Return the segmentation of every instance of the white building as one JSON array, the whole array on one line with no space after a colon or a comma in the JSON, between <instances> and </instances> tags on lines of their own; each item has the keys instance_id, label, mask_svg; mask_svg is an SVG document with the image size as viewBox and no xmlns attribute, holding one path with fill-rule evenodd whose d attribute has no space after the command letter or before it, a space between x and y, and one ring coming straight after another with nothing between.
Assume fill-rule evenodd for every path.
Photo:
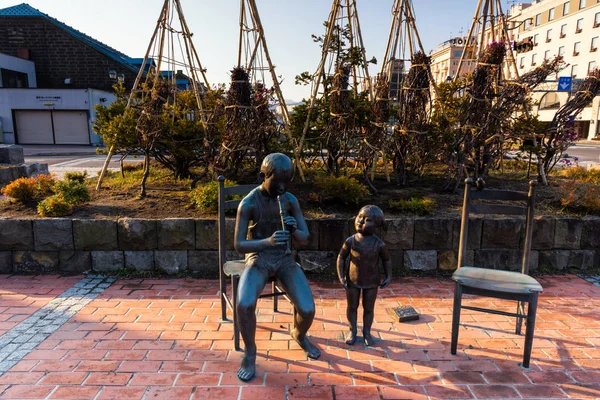
<instances>
[{"instance_id":1,"label":"white building","mask_svg":"<svg viewBox=\"0 0 600 400\"><path fill-rule=\"evenodd\" d=\"M587 76L589 72L600 66L600 0L541 0L529 5L525 4L511 7L509 21L509 26L516 26L522 21L526 21L514 31L512 40L519 42L530 37L534 45L533 50L515 55L520 74L532 70L545 59L549 59L557 55L562 55L568 67L557 75L547 79L556 81L563 76L571 76L576 84ZM546 93L537 93L536 100L539 101L538 111L541 121L548 121L552 119L557 109L567 101L570 96L570 92L557 92L557 82L546 85L550 91ZM582 137L590 139L600 136L599 121L600 96L596 96L594 100L577 118L576 128Z\"/></svg>"},{"instance_id":2,"label":"white building","mask_svg":"<svg viewBox=\"0 0 600 400\"><path fill-rule=\"evenodd\" d=\"M96 145L102 144L100 136L94 133L92 127L92 122L95 118L95 104L109 104L117 98L111 93L95 89L45 89L37 88L35 66L33 62L6 55L0 53L0 143Z\"/></svg>"}]
</instances>

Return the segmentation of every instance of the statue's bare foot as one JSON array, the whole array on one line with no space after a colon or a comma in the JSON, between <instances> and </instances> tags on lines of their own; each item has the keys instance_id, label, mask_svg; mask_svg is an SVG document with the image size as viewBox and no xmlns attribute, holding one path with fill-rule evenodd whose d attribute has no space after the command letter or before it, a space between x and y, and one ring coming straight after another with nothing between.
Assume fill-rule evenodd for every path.
<instances>
[{"instance_id":1,"label":"statue's bare foot","mask_svg":"<svg viewBox=\"0 0 600 400\"><path fill-rule=\"evenodd\" d=\"M350 331L350 332L347 339L345 343L349 345L351 345L355 344L356 340L356 332L354 331Z\"/></svg>"},{"instance_id":2,"label":"statue's bare foot","mask_svg":"<svg viewBox=\"0 0 600 400\"><path fill-rule=\"evenodd\" d=\"M297 329L292 329L291 334L292 338L299 344L302 349L306 351L308 357L312 359L318 359L321 354L318 348L313 345L312 344L305 335L301 336Z\"/></svg>"},{"instance_id":3,"label":"statue's bare foot","mask_svg":"<svg viewBox=\"0 0 600 400\"><path fill-rule=\"evenodd\" d=\"M255 375L255 369L256 355L245 355L242 360L240 367L238 370L238 378L245 382L250 381Z\"/></svg>"},{"instance_id":4,"label":"statue's bare foot","mask_svg":"<svg viewBox=\"0 0 600 400\"><path fill-rule=\"evenodd\" d=\"M366 346L372 346L374 345L379 341L373 337L370 333L371 332L363 332L363 336L364 340Z\"/></svg>"}]
</instances>

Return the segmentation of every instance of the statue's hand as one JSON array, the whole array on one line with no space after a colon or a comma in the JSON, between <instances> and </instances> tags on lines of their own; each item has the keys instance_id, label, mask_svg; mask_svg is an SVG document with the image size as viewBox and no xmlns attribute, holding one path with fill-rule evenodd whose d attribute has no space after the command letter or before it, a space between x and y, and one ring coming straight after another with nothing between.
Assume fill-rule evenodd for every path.
<instances>
[{"instance_id":1,"label":"statue's hand","mask_svg":"<svg viewBox=\"0 0 600 400\"><path fill-rule=\"evenodd\" d=\"M297 223L296 219L292 216L289 215L284 218L284 222L287 230L292 234L297 230Z\"/></svg>"},{"instance_id":2,"label":"statue's hand","mask_svg":"<svg viewBox=\"0 0 600 400\"><path fill-rule=\"evenodd\" d=\"M384 288L390 283L391 279L390 277L386 277L382 283L381 282L380 288L382 289Z\"/></svg>"},{"instance_id":3,"label":"statue's hand","mask_svg":"<svg viewBox=\"0 0 600 400\"><path fill-rule=\"evenodd\" d=\"M271 247L284 246L286 245L290 238L290 233L287 231L281 230L279 230L273 233L273 235L269 238L269 242L271 246Z\"/></svg>"},{"instance_id":4,"label":"statue's hand","mask_svg":"<svg viewBox=\"0 0 600 400\"><path fill-rule=\"evenodd\" d=\"M349 288L348 287L348 284L346 279L345 278L341 278L343 279L340 279L340 283L342 284L345 289Z\"/></svg>"}]
</instances>

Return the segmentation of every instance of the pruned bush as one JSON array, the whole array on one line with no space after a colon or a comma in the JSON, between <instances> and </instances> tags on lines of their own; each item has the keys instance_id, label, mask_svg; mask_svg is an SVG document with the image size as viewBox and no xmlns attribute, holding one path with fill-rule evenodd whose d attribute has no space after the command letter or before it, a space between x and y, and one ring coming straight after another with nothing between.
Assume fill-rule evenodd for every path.
<instances>
[{"instance_id":1,"label":"pruned bush","mask_svg":"<svg viewBox=\"0 0 600 400\"><path fill-rule=\"evenodd\" d=\"M51 195L54 193L54 189L56 182L56 180L53 175L41 174L36 177L36 190L35 197L38 198L46 197Z\"/></svg>"},{"instance_id":2,"label":"pruned bush","mask_svg":"<svg viewBox=\"0 0 600 400\"><path fill-rule=\"evenodd\" d=\"M397 201L391 200L389 201L389 205L390 209L404 213L422 215L432 214L435 203L432 199L426 198L419 198L411 197L409 200L401 199Z\"/></svg>"},{"instance_id":3,"label":"pruned bush","mask_svg":"<svg viewBox=\"0 0 600 400\"><path fill-rule=\"evenodd\" d=\"M57 195L61 196L66 203L70 205L76 205L84 203L89 201L90 197L89 192L87 186L83 183L77 181L71 180L66 180L57 183L55 187L55 191Z\"/></svg>"},{"instance_id":4,"label":"pruned bush","mask_svg":"<svg viewBox=\"0 0 600 400\"><path fill-rule=\"evenodd\" d=\"M218 193L219 181L211 181L205 185L192 190L190 194L190 201L192 206L203 210L216 212L218 209ZM226 187L238 185L236 182L229 180L225 180L224 184ZM235 196L235 198L240 198L240 196Z\"/></svg>"},{"instance_id":5,"label":"pruned bush","mask_svg":"<svg viewBox=\"0 0 600 400\"><path fill-rule=\"evenodd\" d=\"M366 186L358 182L355 178L351 178L344 176L337 177L333 176L321 176L314 179L315 186L319 189L316 193L318 199L323 202L340 201L346 204L358 205L369 197L370 193Z\"/></svg>"},{"instance_id":6,"label":"pruned bush","mask_svg":"<svg viewBox=\"0 0 600 400\"><path fill-rule=\"evenodd\" d=\"M87 171L82 171L84 172L66 172L64 175L64 179L68 181L75 181L80 183L84 183L88 175Z\"/></svg>"},{"instance_id":7,"label":"pruned bush","mask_svg":"<svg viewBox=\"0 0 600 400\"><path fill-rule=\"evenodd\" d=\"M39 215L45 217L59 217L71 214L72 210L70 204L65 201L60 195L55 195L47 198L43 200L38 204L37 209Z\"/></svg>"},{"instance_id":8,"label":"pruned bush","mask_svg":"<svg viewBox=\"0 0 600 400\"><path fill-rule=\"evenodd\" d=\"M15 180L8 184L2 191L3 195L14 199L20 202L24 203L32 200L36 197L37 186L35 178L24 178L24 177Z\"/></svg>"}]
</instances>

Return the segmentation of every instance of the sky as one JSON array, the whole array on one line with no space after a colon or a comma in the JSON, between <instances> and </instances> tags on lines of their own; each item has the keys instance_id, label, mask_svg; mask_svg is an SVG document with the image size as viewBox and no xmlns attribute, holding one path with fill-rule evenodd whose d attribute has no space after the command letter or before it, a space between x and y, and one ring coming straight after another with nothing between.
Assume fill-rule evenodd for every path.
<instances>
[{"instance_id":1,"label":"sky","mask_svg":"<svg viewBox=\"0 0 600 400\"><path fill-rule=\"evenodd\" d=\"M271 57L277 74L283 77L282 89L285 99L299 101L310 96L310 87L294 85L294 77L304 71L315 72L321 57L319 45L312 41L311 34L324 35L323 22L327 19L332 5L332 0L256 0ZM67 24L131 57L143 57L153 34L164 0L25 0L29 5ZM190 30L193 34L193 41L211 85L230 82L229 72L237 63L239 31L239 0L180 0L184 15ZM476 8L477 0L414 0L416 22L426 53L436 48L439 43L468 30ZM357 7L367 58L383 59L392 18L391 10L394 0L357 0ZM18 0L0 0L0 8L10 7L23 2ZM369 69L370 75L376 75L380 67L376 65ZM509 6L502 0L505 11Z\"/></svg>"}]
</instances>

